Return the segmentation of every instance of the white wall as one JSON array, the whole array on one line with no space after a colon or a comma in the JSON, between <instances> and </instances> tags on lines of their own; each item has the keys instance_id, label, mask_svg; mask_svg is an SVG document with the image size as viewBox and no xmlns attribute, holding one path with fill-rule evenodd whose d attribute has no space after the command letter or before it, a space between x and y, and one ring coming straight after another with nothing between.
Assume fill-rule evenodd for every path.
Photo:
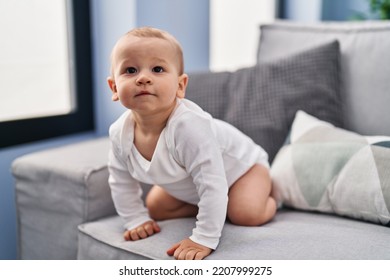
<instances>
[{"instance_id":1,"label":"white wall","mask_svg":"<svg viewBox=\"0 0 390 280\"><path fill-rule=\"evenodd\" d=\"M256 55L260 31L259 28L260 24L271 22L275 19L276 11L276 0L217 0L210 0L210 70L215 71L235 70L242 67L253 66L256 62Z\"/></svg>"}]
</instances>

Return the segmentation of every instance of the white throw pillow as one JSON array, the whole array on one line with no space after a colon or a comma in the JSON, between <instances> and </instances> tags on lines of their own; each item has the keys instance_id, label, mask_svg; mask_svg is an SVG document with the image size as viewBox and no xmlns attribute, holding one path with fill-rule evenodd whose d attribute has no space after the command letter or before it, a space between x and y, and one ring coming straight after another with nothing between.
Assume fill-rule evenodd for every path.
<instances>
[{"instance_id":1,"label":"white throw pillow","mask_svg":"<svg viewBox=\"0 0 390 280\"><path fill-rule=\"evenodd\" d=\"M363 136L356 133L335 127L329 123L320 120L302 111L298 111L294 120L286 145L280 149L271 167L271 174L276 197L283 205L303 210L309 210L336 214L390 226L390 136Z\"/></svg>"}]
</instances>

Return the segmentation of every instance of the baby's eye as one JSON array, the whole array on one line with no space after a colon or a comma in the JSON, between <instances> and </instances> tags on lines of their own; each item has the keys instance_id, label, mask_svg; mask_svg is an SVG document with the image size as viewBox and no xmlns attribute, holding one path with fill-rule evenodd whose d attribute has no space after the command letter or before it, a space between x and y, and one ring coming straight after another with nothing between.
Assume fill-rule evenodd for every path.
<instances>
[{"instance_id":1,"label":"baby's eye","mask_svg":"<svg viewBox=\"0 0 390 280\"><path fill-rule=\"evenodd\" d=\"M164 70L163 67L159 66L157 66L153 68L152 71L157 73L161 73L165 71Z\"/></svg>"},{"instance_id":2,"label":"baby's eye","mask_svg":"<svg viewBox=\"0 0 390 280\"><path fill-rule=\"evenodd\" d=\"M133 67L130 67L126 68L126 73L129 74L133 74L137 72L137 70Z\"/></svg>"}]
</instances>

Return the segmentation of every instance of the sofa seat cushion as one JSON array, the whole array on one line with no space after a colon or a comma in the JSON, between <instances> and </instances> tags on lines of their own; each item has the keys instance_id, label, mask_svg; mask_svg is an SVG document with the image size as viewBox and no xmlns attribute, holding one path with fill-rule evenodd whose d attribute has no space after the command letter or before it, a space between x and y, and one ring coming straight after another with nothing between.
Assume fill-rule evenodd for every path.
<instances>
[{"instance_id":1,"label":"sofa seat cushion","mask_svg":"<svg viewBox=\"0 0 390 280\"><path fill-rule=\"evenodd\" d=\"M270 260L297 259L303 260L318 259L390 259L390 233L388 228L377 225L331 215L303 212L286 209L281 209L272 221L262 227L241 227L226 222L219 247L207 259L223 260L266 259ZM97 221L86 223L79 226L79 240L78 259L173 259L165 253L168 248L177 242L189 236L196 220L191 218L168 220L159 223L162 228L161 232L146 239L133 242L123 240L122 220L118 216L114 216Z\"/></svg>"}]
</instances>

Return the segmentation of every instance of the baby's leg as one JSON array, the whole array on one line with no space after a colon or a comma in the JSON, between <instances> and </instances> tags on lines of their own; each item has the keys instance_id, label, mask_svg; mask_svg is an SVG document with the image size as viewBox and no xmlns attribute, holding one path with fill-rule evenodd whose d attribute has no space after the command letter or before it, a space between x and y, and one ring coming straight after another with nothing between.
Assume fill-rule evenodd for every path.
<instances>
[{"instance_id":1,"label":"baby's leg","mask_svg":"<svg viewBox=\"0 0 390 280\"><path fill-rule=\"evenodd\" d=\"M146 205L149 211L149 214L151 218L157 221L168 219L178 218L185 217L195 217L198 212L198 207L194 205L181 201L175 198L169 194L161 187L157 185L154 185L147 195L146 200Z\"/></svg>"},{"instance_id":2,"label":"baby's leg","mask_svg":"<svg viewBox=\"0 0 390 280\"><path fill-rule=\"evenodd\" d=\"M256 164L246 173L235 182L229 191L228 217L231 222L238 225L249 226L255 226L263 224L271 220L275 215L277 207L274 198L270 196L271 192L271 181L268 169L259 164Z\"/></svg>"}]
</instances>

